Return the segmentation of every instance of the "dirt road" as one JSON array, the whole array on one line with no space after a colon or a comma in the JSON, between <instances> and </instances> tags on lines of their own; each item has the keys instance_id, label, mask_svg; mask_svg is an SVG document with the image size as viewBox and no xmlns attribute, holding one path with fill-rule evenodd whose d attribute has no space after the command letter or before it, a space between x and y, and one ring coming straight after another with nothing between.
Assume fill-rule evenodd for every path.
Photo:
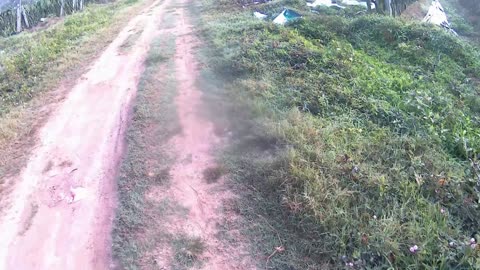
<instances>
[{"instance_id":1,"label":"dirt road","mask_svg":"<svg viewBox=\"0 0 480 270\"><path fill-rule=\"evenodd\" d=\"M79 78L62 103L54 111L38 134L38 141L24 169L12 182L16 184L9 201L9 205L0 221L0 269L103 269L116 268L111 252L111 233L116 203L116 176L124 148L124 139L130 111L144 67L144 63L153 39L166 32L175 36L175 53L173 58L176 87L175 109L181 131L166 143L178 159L170 168L171 184L167 189L151 189L148 193L157 192L156 199L166 196L188 212L186 216L178 216L165 222L168 233L201 240L202 254L198 256L204 261L194 268L209 269L253 269L244 255L240 260L227 254L230 250L216 238L216 226L226 216L220 211L223 201L233 195L221 186L221 175L213 175L215 183L208 183L208 170L215 170L216 166L212 151L223 144L225 139L215 135L213 124L206 118L201 116L202 94L196 85L198 66L193 50L199 43L192 32L192 26L187 16L187 1L157 0L130 21L113 42L93 64L88 72ZM168 243L159 243L155 249L168 251L157 253L155 260L162 269L168 269L174 256ZM176 18L172 27L159 27L168 13ZM236 245L233 252L240 254L242 248Z\"/></svg>"},{"instance_id":2,"label":"dirt road","mask_svg":"<svg viewBox=\"0 0 480 270\"><path fill-rule=\"evenodd\" d=\"M135 94L139 78L142 73L144 60L158 23L157 19L163 11L166 2L156 1L139 15L133 18L112 43L96 61L88 72L80 77L65 99L52 114L44 126L38 133L38 141L22 173L11 182L17 183L9 198L9 206L1 217L0 228L0 269L106 269L110 263L109 241L115 198L114 191L116 170L121 153L127 115L131 101ZM138 25L143 25L143 31L129 53L121 53L120 48Z\"/></svg>"}]
</instances>

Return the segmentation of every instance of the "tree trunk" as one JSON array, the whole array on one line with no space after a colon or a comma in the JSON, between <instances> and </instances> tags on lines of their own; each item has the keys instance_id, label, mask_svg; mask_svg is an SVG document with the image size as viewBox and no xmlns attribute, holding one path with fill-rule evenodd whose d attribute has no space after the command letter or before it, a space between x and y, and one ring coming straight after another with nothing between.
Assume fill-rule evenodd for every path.
<instances>
[{"instance_id":1,"label":"tree trunk","mask_svg":"<svg viewBox=\"0 0 480 270\"><path fill-rule=\"evenodd\" d=\"M60 16L60 17L64 16L64 10L65 0L61 0Z\"/></svg>"},{"instance_id":2,"label":"tree trunk","mask_svg":"<svg viewBox=\"0 0 480 270\"><path fill-rule=\"evenodd\" d=\"M17 18L16 32L19 33L22 31L22 22L21 18L22 20L21 5L21 1L19 1L19 3L17 7L17 12L16 16L17 14L16 20Z\"/></svg>"},{"instance_id":3,"label":"tree trunk","mask_svg":"<svg viewBox=\"0 0 480 270\"><path fill-rule=\"evenodd\" d=\"M24 7L22 5L22 12L24 20L26 27L26 28L30 28L30 27L27 15Z\"/></svg>"},{"instance_id":4,"label":"tree trunk","mask_svg":"<svg viewBox=\"0 0 480 270\"><path fill-rule=\"evenodd\" d=\"M376 3L376 9L377 13L382 14L384 14L384 0L377 0Z\"/></svg>"},{"instance_id":5,"label":"tree trunk","mask_svg":"<svg viewBox=\"0 0 480 270\"><path fill-rule=\"evenodd\" d=\"M72 0L72 14L76 9L76 0Z\"/></svg>"},{"instance_id":6,"label":"tree trunk","mask_svg":"<svg viewBox=\"0 0 480 270\"><path fill-rule=\"evenodd\" d=\"M80 10L83 10L84 6L84 0L79 0Z\"/></svg>"},{"instance_id":7,"label":"tree trunk","mask_svg":"<svg viewBox=\"0 0 480 270\"><path fill-rule=\"evenodd\" d=\"M384 0L384 10L386 14L392 16L392 9L390 4L391 4L390 2L392 1L388 0Z\"/></svg>"},{"instance_id":8,"label":"tree trunk","mask_svg":"<svg viewBox=\"0 0 480 270\"><path fill-rule=\"evenodd\" d=\"M366 1L367 5L367 9L368 13L371 13L371 0L368 0Z\"/></svg>"}]
</instances>

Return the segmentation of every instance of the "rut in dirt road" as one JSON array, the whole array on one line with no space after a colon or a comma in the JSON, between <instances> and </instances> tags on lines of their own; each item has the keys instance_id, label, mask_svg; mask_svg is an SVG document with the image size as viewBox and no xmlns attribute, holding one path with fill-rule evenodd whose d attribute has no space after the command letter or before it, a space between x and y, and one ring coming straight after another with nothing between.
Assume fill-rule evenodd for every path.
<instances>
[{"instance_id":1,"label":"rut in dirt road","mask_svg":"<svg viewBox=\"0 0 480 270\"><path fill-rule=\"evenodd\" d=\"M9 207L2 216L0 223L0 269L107 269L110 264L110 234L115 199L114 190L117 166L123 147L123 139L130 103L135 94L139 77L143 70L143 63L158 23L157 19L164 11L164 5L169 2L155 1L139 15L132 19L86 74L81 77L62 103L54 111L38 134L38 140L26 166L20 175L11 180L16 184L10 198ZM124 52L119 49L129 38L134 31L142 31L128 52ZM140 30L136 29L137 25L143 25Z\"/></svg>"}]
</instances>

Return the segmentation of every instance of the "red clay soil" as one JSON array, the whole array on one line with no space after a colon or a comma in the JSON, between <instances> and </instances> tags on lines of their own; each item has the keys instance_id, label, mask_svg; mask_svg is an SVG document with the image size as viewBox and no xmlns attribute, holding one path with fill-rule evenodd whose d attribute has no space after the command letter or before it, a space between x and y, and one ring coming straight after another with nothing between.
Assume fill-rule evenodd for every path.
<instances>
[{"instance_id":1,"label":"red clay soil","mask_svg":"<svg viewBox=\"0 0 480 270\"><path fill-rule=\"evenodd\" d=\"M123 140L130 103L135 94L139 78L142 73L144 60L157 25L156 14L163 10L163 5L157 5L162 1L156 1L138 16L134 17L96 61L88 72L79 78L65 99L51 115L44 126L38 133L38 141L25 167L18 176L11 180L16 184L8 199L8 207L0 218L0 269L108 269L110 262L110 233L115 199L114 184L118 163L123 147ZM119 54L119 48L128 37L132 29L140 22L145 22L144 31L130 52Z\"/></svg>"}]
</instances>

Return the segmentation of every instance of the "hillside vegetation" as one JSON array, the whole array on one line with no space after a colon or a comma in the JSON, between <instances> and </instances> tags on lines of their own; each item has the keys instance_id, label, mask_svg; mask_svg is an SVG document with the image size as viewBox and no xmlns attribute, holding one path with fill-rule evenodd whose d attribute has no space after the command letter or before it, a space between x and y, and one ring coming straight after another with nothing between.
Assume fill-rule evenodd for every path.
<instances>
[{"instance_id":1,"label":"hillside vegetation","mask_svg":"<svg viewBox=\"0 0 480 270\"><path fill-rule=\"evenodd\" d=\"M108 4L89 4L84 11L67 17L59 23L41 31L25 33L8 37L0 37L0 116L10 111L12 107L20 105L29 100L45 87L46 75L58 77L53 71L59 70L63 73L67 68L74 69L74 64L82 61L76 57L87 56L96 52L85 46L94 36L103 31L121 23L113 23L115 19L121 19L122 9L135 3L136 1L126 0ZM90 50L86 53L79 55L80 50Z\"/></svg>"},{"instance_id":2,"label":"hillside vegetation","mask_svg":"<svg viewBox=\"0 0 480 270\"><path fill-rule=\"evenodd\" d=\"M249 109L253 130L269 153L231 156L234 162L229 162L232 178L251 185L267 199L272 209L267 209L261 214L267 216L281 209L287 230L296 236L291 242L306 243L303 249L290 250L287 241L284 253L270 260L275 269L317 269L321 266L355 269L480 269L480 259L476 231L480 226L480 167L478 159L480 152L480 56L478 48L439 28L377 15L366 15L351 9L336 11L321 8L315 14L307 10L304 1L276 1L244 8L225 1L204 1L201 9L204 32L211 46L209 62L226 80L225 88ZM285 26L274 25L270 22L285 6L293 8L304 15L303 19ZM302 252L302 261L292 261L285 259L291 252ZM254 10L270 15L267 21L257 20L252 14Z\"/></svg>"}]
</instances>

